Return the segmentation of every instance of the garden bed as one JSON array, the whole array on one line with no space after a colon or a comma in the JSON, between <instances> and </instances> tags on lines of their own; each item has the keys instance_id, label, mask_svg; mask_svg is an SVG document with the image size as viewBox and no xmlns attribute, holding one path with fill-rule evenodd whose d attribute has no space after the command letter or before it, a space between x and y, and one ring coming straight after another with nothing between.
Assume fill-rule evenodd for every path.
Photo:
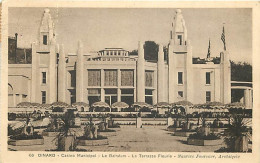
<instances>
[{"instance_id":1,"label":"garden bed","mask_svg":"<svg viewBox=\"0 0 260 163\"><path fill-rule=\"evenodd\" d=\"M10 139L8 142L9 145L18 146L27 146L38 145L42 145L44 144L44 140L43 138L41 139L34 139L20 140L16 140Z\"/></svg>"},{"instance_id":2,"label":"garden bed","mask_svg":"<svg viewBox=\"0 0 260 163\"><path fill-rule=\"evenodd\" d=\"M176 131L175 133L174 131L174 136L188 137L190 135L195 133L195 131Z\"/></svg>"},{"instance_id":3,"label":"garden bed","mask_svg":"<svg viewBox=\"0 0 260 163\"><path fill-rule=\"evenodd\" d=\"M56 137L60 132L53 132L43 131L42 134L42 136L52 137Z\"/></svg>"},{"instance_id":4,"label":"garden bed","mask_svg":"<svg viewBox=\"0 0 260 163\"><path fill-rule=\"evenodd\" d=\"M97 146L104 145L108 145L108 141L107 137L102 135L97 135L99 136L95 139L89 139L84 136L80 137L77 138L77 141L78 145L83 146Z\"/></svg>"},{"instance_id":5,"label":"garden bed","mask_svg":"<svg viewBox=\"0 0 260 163\"><path fill-rule=\"evenodd\" d=\"M182 130L182 128L177 128L169 127L168 126L167 131L172 132L174 132Z\"/></svg>"},{"instance_id":6,"label":"garden bed","mask_svg":"<svg viewBox=\"0 0 260 163\"><path fill-rule=\"evenodd\" d=\"M223 131L227 128L210 128L210 131L213 132L218 132L216 133L225 132Z\"/></svg>"},{"instance_id":7,"label":"garden bed","mask_svg":"<svg viewBox=\"0 0 260 163\"><path fill-rule=\"evenodd\" d=\"M212 146L221 145L223 143L222 139L211 140L197 139L192 138L188 138L187 141L188 144L190 145L205 146Z\"/></svg>"}]
</instances>

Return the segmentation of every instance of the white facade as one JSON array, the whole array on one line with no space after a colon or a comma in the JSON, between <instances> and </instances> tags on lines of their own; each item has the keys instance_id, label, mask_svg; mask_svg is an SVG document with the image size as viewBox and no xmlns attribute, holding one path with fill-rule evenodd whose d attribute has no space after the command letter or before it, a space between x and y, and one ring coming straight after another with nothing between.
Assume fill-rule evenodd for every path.
<instances>
[{"instance_id":1,"label":"white facade","mask_svg":"<svg viewBox=\"0 0 260 163\"><path fill-rule=\"evenodd\" d=\"M129 56L129 52L121 48L106 48L93 55L85 54L82 50L82 43L79 41L77 54L64 54L63 45L56 44L54 30L54 26L48 9L45 9L42 20L40 25L39 38L38 42L32 44L32 64L9 64L9 107L14 107L19 103L24 101L40 103L52 103L56 101L69 103L80 102L85 102L90 104L96 101L103 101L111 104L117 101L123 101L130 104L134 102L145 102L153 104L160 102L167 102L171 103L183 100L187 100L195 104L204 103L208 101L219 101L223 103L231 103L231 79L229 55L228 51L220 52L221 64L216 64L209 62L206 64L192 64L192 47L188 37L187 31L183 17L180 10L176 10L171 37L168 47L168 60L164 59L163 45L159 45L158 59L157 63L144 60L144 43L139 42L138 47L138 56Z\"/></svg>"}]
</instances>

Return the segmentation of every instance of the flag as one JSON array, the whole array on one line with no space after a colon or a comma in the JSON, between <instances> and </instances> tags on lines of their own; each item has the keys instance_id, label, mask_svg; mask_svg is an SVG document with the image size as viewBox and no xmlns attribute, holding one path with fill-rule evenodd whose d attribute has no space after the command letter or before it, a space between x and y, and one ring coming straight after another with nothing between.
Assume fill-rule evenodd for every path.
<instances>
[{"instance_id":1,"label":"flag","mask_svg":"<svg viewBox=\"0 0 260 163\"><path fill-rule=\"evenodd\" d=\"M210 58L210 41L209 39L209 44L208 49L207 58Z\"/></svg>"},{"instance_id":2,"label":"flag","mask_svg":"<svg viewBox=\"0 0 260 163\"><path fill-rule=\"evenodd\" d=\"M225 36L224 27L223 25L223 31L221 37L222 42L223 41L224 46L224 50L226 50Z\"/></svg>"}]
</instances>

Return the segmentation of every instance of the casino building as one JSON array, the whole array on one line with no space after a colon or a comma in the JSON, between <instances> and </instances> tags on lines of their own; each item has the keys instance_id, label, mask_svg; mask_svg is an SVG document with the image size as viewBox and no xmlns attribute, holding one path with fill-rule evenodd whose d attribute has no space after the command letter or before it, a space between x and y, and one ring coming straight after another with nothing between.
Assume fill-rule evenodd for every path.
<instances>
[{"instance_id":1,"label":"casino building","mask_svg":"<svg viewBox=\"0 0 260 163\"><path fill-rule=\"evenodd\" d=\"M8 75L8 93L9 107L14 107L21 102L26 102L45 103L50 104L57 101L64 102L71 104L75 102L83 102L91 104L97 101L101 101L106 102L110 105L118 101L122 101L131 104L134 102L144 102L154 104L161 102L167 102L171 103L183 100L187 100L195 104L203 103L211 101L219 101L223 103L231 103L231 79L229 55L227 51L220 52L220 64L215 64L210 60L203 64L193 64L192 47L188 39L188 35L184 19L180 9L176 10L176 14L173 20L173 25L171 33L171 38L167 47L167 60L164 57L163 45L159 45L158 62L152 62L144 59L144 42L138 42L138 56L129 55L128 51L121 48L106 48L95 53L84 53L82 49L83 45L79 41L76 54L65 54L63 44L56 44L54 25L50 14L49 9L45 9L40 26L38 42L32 43L32 64L9 64Z\"/></svg>"}]
</instances>

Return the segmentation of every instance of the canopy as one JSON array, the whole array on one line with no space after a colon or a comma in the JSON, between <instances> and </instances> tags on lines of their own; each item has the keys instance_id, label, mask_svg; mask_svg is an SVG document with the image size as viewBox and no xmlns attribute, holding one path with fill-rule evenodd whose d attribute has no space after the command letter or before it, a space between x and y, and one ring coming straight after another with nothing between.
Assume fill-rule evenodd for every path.
<instances>
[{"instance_id":1,"label":"canopy","mask_svg":"<svg viewBox=\"0 0 260 163\"><path fill-rule=\"evenodd\" d=\"M59 107L64 108L65 107L69 107L69 104L68 104L64 102L55 102L51 104L53 107Z\"/></svg>"},{"instance_id":2,"label":"canopy","mask_svg":"<svg viewBox=\"0 0 260 163\"><path fill-rule=\"evenodd\" d=\"M77 103L73 103L72 106L75 107L80 106L85 107L89 107L89 104L88 104L84 102L75 102Z\"/></svg>"},{"instance_id":3,"label":"canopy","mask_svg":"<svg viewBox=\"0 0 260 163\"><path fill-rule=\"evenodd\" d=\"M191 102L184 100L183 101L179 101L171 104L173 106L192 106L193 104Z\"/></svg>"},{"instance_id":4,"label":"canopy","mask_svg":"<svg viewBox=\"0 0 260 163\"><path fill-rule=\"evenodd\" d=\"M112 104L111 107L111 108L122 109L128 108L129 106L127 103L123 102L116 102Z\"/></svg>"},{"instance_id":5,"label":"canopy","mask_svg":"<svg viewBox=\"0 0 260 163\"><path fill-rule=\"evenodd\" d=\"M49 109L53 106L50 104L41 104L40 107L44 109Z\"/></svg>"},{"instance_id":6,"label":"canopy","mask_svg":"<svg viewBox=\"0 0 260 163\"><path fill-rule=\"evenodd\" d=\"M38 103L31 103L31 106L29 107L40 107L42 105Z\"/></svg>"},{"instance_id":7,"label":"canopy","mask_svg":"<svg viewBox=\"0 0 260 163\"><path fill-rule=\"evenodd\" d=\"M144 102L134 102L136 103L132 104L132 107L136 107L145 108L143 107L149 108L153 108L153 106Z\"/></svg>"},{"instance_id":8,"label":"canopy","mask_svg":"<svg viewBox=\"0 0 260 163\"><path fill-rule=\"evenodd\" d=\"M100 102L96 102L92 104L92 107L96 108L97 107L110 108L110 106L105 102L104 102L98 101Z\"/></svg>"},{"instance_id":9,"label":"canopy","mask_svg":"<svg viewBox=\"0 0 260 163\"><path fill-rule=\"evenodd\" d=\"M153 106L160 108L168 108L172 106L168 103L166 102L165 102L160 102L156 104Z\"/></svg>"},{"instance_id":10,"label":"canopy","mask_svg":"<svg viewBox=\"0 0 260 163\"><path fill-rule=\"evenodd\" d=\"M226 106L224 104L220 102L215 101L213 102L209 102L204 104L205 107L208 108L214 108L212 109L219 108L223 108Z\"/></svg>"},{"instance_id":11,"label":"canopy","mask_svg":"<svg viewBox=\"0 0 260 163\"><path fill-rule=\"evenodd\" d=\"M31 103L29 102L22 102L18 104L17 105L18 108L23 107L30 107L31 105Z\"/></svg>"},{"instance_id":12,"label":"canopy","mask_svg":"<svg viewBox=\"0 0 260 163\"><path fill-rule=\"evenodd\" d=\"M244 109L245 107L246 106L242 103L238 102L234 102L234 103L227 104L226 107L229 108L233 108L236 109L234 108L239 109Z\"/></svg>"}]
</instances>

